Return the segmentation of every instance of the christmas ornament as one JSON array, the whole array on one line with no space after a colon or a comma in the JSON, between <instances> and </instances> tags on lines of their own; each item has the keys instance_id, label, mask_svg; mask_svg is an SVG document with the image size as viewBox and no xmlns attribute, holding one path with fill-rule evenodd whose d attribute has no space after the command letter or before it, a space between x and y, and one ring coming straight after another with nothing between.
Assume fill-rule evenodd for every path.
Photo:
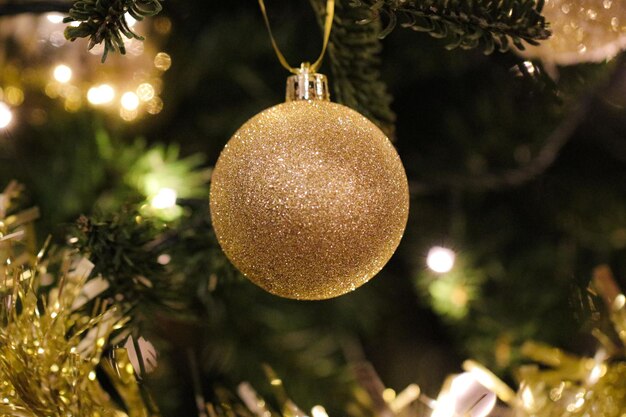
<instances>
[{"instance_id":1,"label":"christmas ornament","mask_svg":"<svg viewBox=\"0 0 626 417\"><path fill-rule=\"evenodd\" d=\"M408 184L402 164L392 144L374 124L358 113L344 106L329 101L324 76L304 71L300 74L290 77L287 102L265 110L248 121L235 133L222 152L213 172L211 190L211 210L213 225L220 245L233 264L248 278L271 293L289 298L304 299L325 299L343 294L356 288L369 280L386 264L398 245L404 230L408 213Z\"/></svg>"},{"instance_id":2,"label":"christmas ornament","mask_svg":"<svg viewBox=\"0 0 626 417\"><path fill-rule=\"evenodd\" d=\"M526 50L519 52L524 56L531 58L541 58L546 64L569 65L587 62L598 62L613 58L618 52L626 47L626 3L622 0L546 0L542 13L550 24L550 28L553 33L552 37L537 46L527 46Z\"/></svg>"},{"instance_id":3,"label":"christmas ornament","mask_svg":"<svg viewBox=\"0 0 626 417\"><path fill-rule=\"evenodd\" d=\"M325 299L341 295L355 289L377 274L393 254L400 241L407 221L409 200L407 179L400 159L391 143L381 130L356 111L330 101L326 77L316 73L326 46L332 20L333 2L328 1L324 47L319 59L312 65L303 64L298 70L289 66L271 38L281 64L296 74L288 78L286 102L270 108L258 114L244 124L229 141L219 157L212 176L210 201L212 222L220 245L229 259L249 279L271 293L293 299ZM260 0L261 8L267 21L264 6Z\"/></svg>"}]
</instances>

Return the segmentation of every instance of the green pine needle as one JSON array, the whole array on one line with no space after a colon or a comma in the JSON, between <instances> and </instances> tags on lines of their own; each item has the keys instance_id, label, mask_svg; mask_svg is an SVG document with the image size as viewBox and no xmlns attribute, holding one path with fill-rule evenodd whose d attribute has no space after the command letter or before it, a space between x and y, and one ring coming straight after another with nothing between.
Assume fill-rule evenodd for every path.
<instances>
[{"instance_id":1,"label":"green pine needle","mask_svg":"<svg viewBox=\"0 0 626 417\"><path fill-rule=\"evenodd\" d=\"M102 57L103 63L109 52L119 52L125 55L124 37L129 39L133 38L143 40L142 37L133 32L126 21L125 14L127 13L135 19L140 21L146 17L158 14L163 9L160 0L77 0L69 12L69 17L64 19L64 23L75 22L81 22L77 27L68 26L65 31L65 37L72 41L78 38L89 38L89 50L99 44L104 44L104 51Z\"/></svg>"},{"instance_id":2,"label":"green pine needle","mask_svg":"<svg viewBox=\"0 0 626 417\"><path fill-rule=\"evenodd\" d=\"M401 0L352 0L355 6L364 5L372 11L372 19L385 14L388 18L388 25L381 33L381 38L390 33L398 23L402 26L420 32L425 32L436 38L442 38L448 40L447 49L459 48L470 49L482 46L486 55L492 53L496 48L505 53L512 44L519 49L524 50L524 42L536 46L539 41L547 39L551 34L541 13L544 4L544 0Z\"/></svg>"},{"instance_id":3,"label":"green pine needle","mask_svg":"<svg viewBox=\"0 0 626 417\"><path fill-rule=\"evenodd\" d=\"M392 96L388 93L386 84L382 80L380 70L380 54L382 46L379 36L381 29L380 21L372 21L367 24L359 23L372 14L368 9L361 7L352 7L347 0L336 0L336 10L328 50L333 76L334 93L336 101L355 109L378 125L390 138L394 138L396 116L391 107ZM326 0L310 0L323 25Z\"/></svg>"}]
</instances>

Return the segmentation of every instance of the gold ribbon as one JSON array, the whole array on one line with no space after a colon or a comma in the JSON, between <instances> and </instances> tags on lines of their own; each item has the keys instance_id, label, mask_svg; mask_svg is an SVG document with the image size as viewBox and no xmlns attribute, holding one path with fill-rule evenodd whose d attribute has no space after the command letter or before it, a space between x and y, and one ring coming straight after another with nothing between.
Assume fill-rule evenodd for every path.
<instances>
[{"instance_id":1,"label":"gold ribbon","mask_svg":"<svg viewBox=\"0 0 626 417\"><path fill-rule=\"evenodd\" d=\"M326 15L324 27L323 42L322 50L317 60L313 64L307 65L303 65L311 72L316 72L320 67L328 45L333 20L334 16L335 0L327 0L326 9ZM280 50L274 37L272 32L271 27L264 3L264 0L258 0L259 4L270 38L272 45L280 63L287 70L294 74L300 73L302 67L292 67L287 61L285 57Z\"/></svg>"}]
</instances>

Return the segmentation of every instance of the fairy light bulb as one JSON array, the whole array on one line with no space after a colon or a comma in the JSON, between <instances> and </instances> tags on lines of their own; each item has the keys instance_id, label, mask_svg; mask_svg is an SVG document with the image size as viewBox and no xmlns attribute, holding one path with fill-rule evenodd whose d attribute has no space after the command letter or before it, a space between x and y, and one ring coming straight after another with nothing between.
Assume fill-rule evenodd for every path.
<instances>
[{"instance_id":1,"label":"fairy light bulb","mask_svg":"<svg viewBox=\"0 0 626 417\"><path fill-rule=\"evenodd\" d=\"M140 100L147 102L155 97L155 91L153 86L149 83L141 83L137 88L136 93Z\"/></svg>"},{"instance_id":2,"label":"fairy light bulb","mask_svg":"<svg viewBox=\"0 0 626 417\"><path fill-rule=\"evenodd\" d=\"M87 98L90 103L94 105L100 105L110 103L114 99L115 95L115 90L110 85L106 84L101 84L103 85L96 86L89 89L87 94Z\"/></svg>"},{"instance_id":3,"label":"fairy light bulb","mask_svg":"<svg viewBox=\"0 0 626 417\"><path fill-rule=\"evenodd\" d=\"M127 110L132 111L137 109L139 105L139 99L137 95L135 93L131 92L125 92L122 96L120 102L122 107Z\"/></svg>"},{"instance_id":4,"label":"fairy light bulb","mask_svg":"<svg viewBox=\"0 0 626 417\"><path fill-rule=\"evenodd\" d=\"M8 127L11 122L13 118L13 115L11 110L8 105L3 102L0 102L0 128L4 129L4 128Z\"/></svg>"},{"instance_id":5,"label":"fairy light bulb","mask_svg":"<svg viewBox=\"0 0 626 417\"><path fill-rule=\"evenodd\" d=\"M430 249L427 256L427 266L435 272L440 273L447 273L453 268L456 256L454 252L450 249L438 246L435 246Z\"/></svg>"},{"instance_id":6,"label":"fairy light bulb","mask_svg":"<svg viewBox=\"0 0 626 417\"><path fill-rule=\"evenodd\" d=\"M59 64L61 65L57 65L54 69L53 74L54 79L60 83L65 83L69 82L72 76L72 72L71 68L66 65L62 64Z\"/></svg>"},{"instance_id":7,"label":"fairy light bulb","mask_svg":"<svg viewBox=\"0 0 626 417\"><path fill-rule=\"evenodd\" d=\"M51 23L56 24L62 23L63 19L63 15L62 15L58 13L50 13L46 15L46 19Z\"/></svg>"},{"instance_id":8,"label":"fairy light bulb","mask_svg":"<svg viewBox=\"0 0 626 417\"><path fill-rule=\"evenodd\" d=\"M311 413L312 417L328 417L327 411L326 411L324 407L320 405L316 405L311 409Z\"/></svg>"},{"instance_id":9,"label":"fairy light bulb","mask_svg":"<svg viewBox=\"0 0 626 417\"><path fill-rule=\"evenodd\" d=\"M168 188L161 188L155 196L151 199L150 204L153 208L158 209L165 209L175 207L177 198L177 193L174 189Z\"/></svg>"}]
</instances>

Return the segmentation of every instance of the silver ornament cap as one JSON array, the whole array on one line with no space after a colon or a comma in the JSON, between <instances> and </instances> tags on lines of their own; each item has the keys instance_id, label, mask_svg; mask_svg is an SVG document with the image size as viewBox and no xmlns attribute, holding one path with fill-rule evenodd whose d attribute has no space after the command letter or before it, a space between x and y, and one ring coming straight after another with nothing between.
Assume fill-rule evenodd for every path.
<instances>
[{"instance_id":1,"label":"silver ornament cap","mask_svg":"<svg viewBox=\"0 0 626 417\"><path fill-rule=\"evenodd\" d=\"M330 96L327 79L325 75L309 71L311 66L307 63L303 63L300 68L297 74L288 77L286 85L286 102L302 100L315 100L330 101Z\"/></svg>"}]
</instances>

